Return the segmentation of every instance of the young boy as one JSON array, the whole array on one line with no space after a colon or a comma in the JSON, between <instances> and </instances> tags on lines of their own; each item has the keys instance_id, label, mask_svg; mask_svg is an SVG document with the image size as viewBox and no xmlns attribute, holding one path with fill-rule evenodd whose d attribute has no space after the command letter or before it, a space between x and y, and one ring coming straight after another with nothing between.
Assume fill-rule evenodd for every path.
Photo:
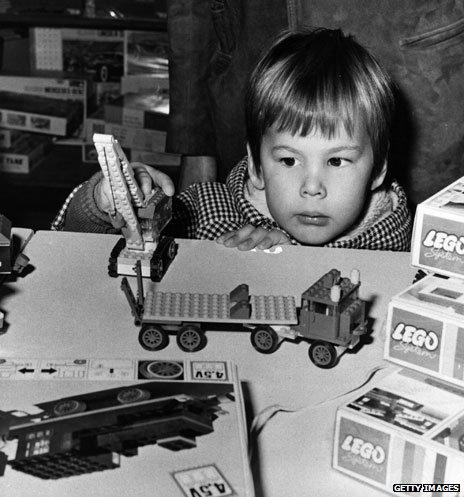
<instances>
[{"instance_id":1,"label":"young boy","mask_svg":"<svg viewBox=\"0 0 464 497\"><path fill-rule=\"evenodd\" d=\"M394 108L392 83L373 57L351 37L338 30L319 29L314 31L289 33L278 39L260 61L251 76L246 95L247 156L233 168L225 184L213 182L195 184L173 198L173 219L167 229L168 234L180 237L216 240L224 245L246 250L256 247L264 249L280 243L294 243L334 247L393 250L409 250L411 220L404 191L395 181L386 182L389 138ZM54 223L54 228L78 231L113 232L108 215L110 189L98 173L71 194ZM167 195L173 195L175 189L170 179L158 171L142 164L133 164L136 178L145 194L150 191L153 183L161 186Z\"/></svg>"}]
</instances>

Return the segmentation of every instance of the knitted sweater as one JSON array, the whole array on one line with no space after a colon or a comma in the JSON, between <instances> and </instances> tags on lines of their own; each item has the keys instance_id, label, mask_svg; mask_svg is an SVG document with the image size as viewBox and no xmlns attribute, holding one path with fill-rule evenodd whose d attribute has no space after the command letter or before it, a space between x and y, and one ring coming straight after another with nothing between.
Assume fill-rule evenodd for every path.
<instances>
[{"instance_id":1,"label":"knitted sweater","mask_svg":"<svg viewBox=\"0 0 464 497\"><path fill-rule=\"evenodd\" d=\"M280 229L274 220L260 212L253 204L247 192L247 157L234 167L225 183L211 182L194 184L173 198L173 218L163 233L177 237L215 240L221 235L249 224L267 229ZM349 233L325 245L329 247L401 251L409 250L412 222L404 191L397 182L393 181L388 188L372 194L364 214L357 225ZM107 214L98 209L94 196L95 186L101 178L101 173L97 173L88 181L78 186L68 197L53 223L52 229L59 230L107 233L116 233ZM290 237L293 244L299 243Z\"/></svg>"}]
</instances>

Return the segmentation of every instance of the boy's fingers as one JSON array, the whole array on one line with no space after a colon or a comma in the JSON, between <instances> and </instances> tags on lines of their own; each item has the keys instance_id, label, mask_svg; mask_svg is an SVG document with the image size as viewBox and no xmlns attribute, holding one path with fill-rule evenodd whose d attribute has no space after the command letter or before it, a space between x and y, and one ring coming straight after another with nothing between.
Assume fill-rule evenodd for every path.
<instances>
[{"instance_id":1,"label":"boy's fingers","mask_svg":"<svg viewBox=\"0 0 464 497\"><path fill-rule=\"evenodd\" d=\"M250 224L237 230L226 233L217 238L217 242L223 244L228 247L234 247L246 240L250 235L256 228Z\"/></svg>"},{"instance_id":2,"label":"boy's fingers","mask_svg":"<svg viewBox=\"0 0 464 497\"><path fill-rule=\"evenodd\" d=\"M144 196L147 196L153 189L153 181L151 176L146 169L140 168L136 168L138 169L134 169L134 174L136 178L138 185Z\"/></svg>"},{"instance_id":3,"label":"boy's fingers","mask_svg":"<svg viewBox=\"0 0 464 497\"><path fill-rule=\"evenodd\" d=\"M175 191L174 185L170 177L166 174L152 167L139 162L135 162L131 164L138 183L144 195L149 194L153 188L153 185L160 187L167 196L173 196Z\"/></svg>"},{"instance_id":4,"label":"boy's fingers","mask_svg":"<svg viewBox=\"0 0 464 497\"><path fill-rule=\"evenodd\" d=\"M112 194L110 185L108 180L104 176L95 187L95 197L98 208L102 211L107 213L110 212L112 204Z\"/></svg>"},{"instance_id":5,"label":"boy's fingers","mask_svg":"<svg viewBox=\"0 0 464 497\"><path fill-rule=\"evenodd\" d=\"M265 237L265 238L260 241L257 245L257 249L258 248L262 250L268 249L275 245L276 244L272 238L268 236Z\"/></svg>"}]
</instances>

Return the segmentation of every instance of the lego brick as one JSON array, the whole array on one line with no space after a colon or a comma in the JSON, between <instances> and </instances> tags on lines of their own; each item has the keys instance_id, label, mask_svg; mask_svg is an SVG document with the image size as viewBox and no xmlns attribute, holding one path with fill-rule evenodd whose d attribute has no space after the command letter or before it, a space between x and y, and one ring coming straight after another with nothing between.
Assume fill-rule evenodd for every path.
<instances>
[{"instance_id":1,"label":"lego brick","mask_svg":"<svg viewBox=\"0 0 464 497\"><path fill-rule=\"evenodd\" d=\"M331 289L333 285L338 285L340 288L340 297L343 301L343 298L356 288L357 285L352 282L349 278L343 277L342 279L340 271L336 269L332 269L325 274L313 284L303 294L303 298L326 304L333 304L331 297Z\"/></svg>"},{"instance_id":2,"label":"lego brick","mask_svg":"<svg viewBox=\"0 0 464 497\"><path fill-rule=\"evenodd\" d=\"M168 322L191 321L226 323L237 323L246 322L284 324L293 324L297 323L295 301L293 296L250 296L250 302L252 310L249 320L237 319L230 318L230 299L229 294L210 294L188 293L158 292L148 291L146 297L144 315L144 320L155 320Z\"/></svg>"}]
</instances>

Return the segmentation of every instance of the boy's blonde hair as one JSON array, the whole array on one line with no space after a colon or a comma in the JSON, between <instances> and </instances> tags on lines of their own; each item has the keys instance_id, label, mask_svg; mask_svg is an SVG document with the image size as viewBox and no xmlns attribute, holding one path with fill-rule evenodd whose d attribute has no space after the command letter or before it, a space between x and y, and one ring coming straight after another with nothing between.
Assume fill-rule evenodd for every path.
<instances>
[{"instance_id":1,"label":"boy's blonde hair","mask_svg":"<svg viewBox=\"0 0 464 497\"><path fill-rule=\"evenodd\" d=\"M286 33L273 44L257 65L250 78L246 93L246 115L247 137L255 167L260 173L260 149L263 136L270 127L275 126L277 130L305 136L315 129L330 138L335 134L342 123L350 136L360 119L369 135L373 151L375 170L381 168L388 154L391 126L394 110L394 87L392 81L373 56L350 36L344 35L342 30L320 29Z\"/></svg>"}]
</instances>

